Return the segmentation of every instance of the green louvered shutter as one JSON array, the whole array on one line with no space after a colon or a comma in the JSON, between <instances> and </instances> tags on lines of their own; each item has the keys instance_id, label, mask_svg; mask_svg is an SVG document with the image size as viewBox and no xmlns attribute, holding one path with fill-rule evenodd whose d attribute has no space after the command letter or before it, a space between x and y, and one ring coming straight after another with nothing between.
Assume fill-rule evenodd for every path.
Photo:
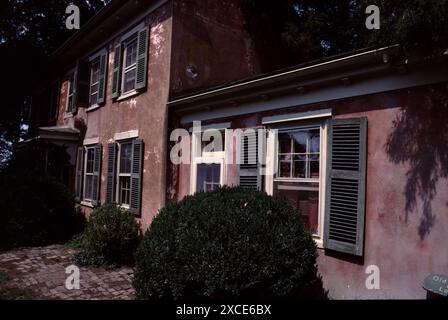
<instances>
[{"instance_id":1,"label":"green louvered shutter","mask_svg":"<svg viewBox=\"0 0 448 320\"><path fill-rule=\"evenodd\" d=\"M73 93L74 101L72 113L76 113L78 107L88 107L90 104L90 65L88 62L79 60L77 64L76 73L75 71L75 76L74 95Z\"/></svg>"},{"instance_id":2,"label":"green louvered shutter","mask_svg":"<svg viewBox=\"0 0 448 320\"><path fill-rule=\"evenodd\" d=\"M116 46L114 50L113 75L112 73L112 91L111 95L112 99L118 98L119 94L120 94L121 78L121 62L122 46L121 44L117 46Z\"/></svg>"},{"instance_id":3,"label":"green louvered shutter","mask_svg":"<svg viewBox=\"0 0 448 320\"><path fill-rule=\"evenodd\" d=\"M131 179L130 202L130 211L135 215L139 216L141 212L141 205L142 183L143 159L143 151L144 145L142 140L134 140L132 146L132 156Z\"/></svg>"},{"instance_id":4,"label":"green louvered shutter","mask_svg":"<svg viewBox=\"0 0 448 320\"><path fill-rule=\"evenodd\" d=\"M99 80L98 89L98 104L104 104L105 102L106 91L107 79L107 73L108 57L108 53L106 50L104 53L100 55L100 64L99 77L98 82Z\"/></svg>"},{"instance_id":5,"label":"green louvered shutter","mask_svg":"<svg viewBox=\"0 0 448 320\"><path fill-rule=\"evenodd\" d=\"M359 256L363 256L365 212L365 188L366 166L367 134L367 118L357 118L355 119L336 119L327 121L328 139L326 188L324 244L325 248Z\"/></svg>"},{"instance_id":6,"label":"green louvered shutter","mask_svg":"<svg viewBox=\"0 0 448 320\"><path fill-rule=\"evenodd\" d=\"M77 156L76 177L76 181L75 200L78 202L82 200L83 184L83 175L84 155L84 149L85 148L82 147L78 148Z\"/></svg>"},{"instance_id":7,"label":"green louvered shutter","mask_svg":"<svg viewBox=\"0 0 448 320\"><path fill-rule=\"evenodd\" d=\"M144 28L138 32L137 56L136 68L135 89L137 90L142 89L146 87L147 77L147 68L148 46L148 28Z\"/></svg>"},{"instance_id":8,"label":"green louvered shutter","mask_svg":"<svg viewBox=\"0 0 448 320\"><path fill-rule=\"evenodd\" d=\"M100 195L101 173L102 153L102 149L101 145L96 145L94 148L94 158L92 190L92 203L95 207L99 205Z\"/></svg>"},{"instance_id":9,"label":"green louvered shutter","mask_svg":"<svg viewBox=\"0 0 448 320\"><path fill-rule=\"evenodd\" d=\"M106 188L106 200L105 198L106 203L111 203L115 202L115 190L116 182L115 184L116 174L116 161L117 147L116 143L111 143L109 144L108 145L108 156L107 165Z\"/></svg>"},{"instance_id":10,"label":"green louvered shutter","mask_svg":"<svg viewBox=\"0 0 448 320\"><path fill-rule=\"evenodd\" d=\"M261 190L261 182L260 165L259 156L260 152L259 148L262 146L259 143L259 131L255 129L250 129L241 133L239 137L239 143L238 152L239 158L238 175L239 185L244 188L248 188L252 189Z\"/></svg>"}]
</instances>

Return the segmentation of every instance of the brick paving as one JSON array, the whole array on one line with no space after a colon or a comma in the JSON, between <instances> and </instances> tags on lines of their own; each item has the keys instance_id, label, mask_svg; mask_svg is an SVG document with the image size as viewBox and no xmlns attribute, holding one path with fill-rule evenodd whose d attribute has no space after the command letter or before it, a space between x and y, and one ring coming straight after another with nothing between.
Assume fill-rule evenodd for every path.
<instances>
[{"instance_id":1,"label":"brick paving","mask_svg":"<svg viewBox=\"0 0 448 320\"><path fill-rule=\"evenodd\" d=\"M21 289L30 290L37 299L89 300L127 300L135 298L135 293L131 284L133 273L132 268L126 267L108 270L103 268L91 267L80 267L80 289L76 289L70 290L65 287L66 280L69 275L65 273L67 267L73 264L72 258L75 250L62 245L52 245L46 247L22 248L5 252L0 252L0 274L8 275L10 280L0 283L0 286L16 287Z\"/></svg>"}]
</instances>

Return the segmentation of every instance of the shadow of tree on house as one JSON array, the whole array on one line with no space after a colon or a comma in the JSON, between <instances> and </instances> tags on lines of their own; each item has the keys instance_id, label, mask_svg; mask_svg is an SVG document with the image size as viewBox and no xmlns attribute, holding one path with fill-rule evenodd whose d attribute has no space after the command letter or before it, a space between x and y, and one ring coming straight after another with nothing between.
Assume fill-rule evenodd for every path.
<instances>
[{"instance_id":1,"label":"shadow of tree on house","mask_svg":"<svg viewBox=\"0 0 448 320\"><path fill-rule=\"evenodd\" d=\"M409 92L406 104L393 123L393 130L387 140L385 148L390 160L395 164L410 165L406 175L407 179L404 192L406 197L406 222L410 215L417 207L417 201L420 197L422 214L418 230L419 236L423 240L430 232L436 220L436 216L433 212L431 203L437 193L436 187L439 179L448 178L448 84L446 84L423 88L422 93L419 89L417 94Z\"/></svg>"}]
</instances>

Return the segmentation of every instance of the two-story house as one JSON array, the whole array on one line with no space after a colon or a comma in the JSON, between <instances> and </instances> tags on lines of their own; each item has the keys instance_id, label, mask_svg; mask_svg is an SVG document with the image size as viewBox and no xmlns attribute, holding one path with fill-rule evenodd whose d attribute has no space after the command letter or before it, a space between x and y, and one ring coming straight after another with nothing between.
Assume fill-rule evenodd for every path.
<instances>
[{"instance_id":1,"label":"two-story house","mask_svg":"<svg viewBox=\"0 0 448 320\"><path fill-rule=\"evenodd\" d=\"M166 201L175 201L195 192L211 190L220 185L240 185L287 197L299 210L318 247L318 269L332 298L424 298L426 294L421 282L428 274L448 274L448 253L446 249L448 229L447 182L448 56L405 55L399 46L362 50L261 75L260 56L246 31L243 15L236 0L214 3L196 0L112 1L53 55L57 76L53 87L54 97L47 106L53 122L39 125L39 137L66 146L71 156L72 186L82 208L88 213L99 203L114 202L130 209L146 228ZM172 148L183 138L188 138L189 156L181 164L173 161ZM171 135L175 129L183 129L184 135ZM209 149L209 142L222 141Z\"/></svg>"}]
</instances>

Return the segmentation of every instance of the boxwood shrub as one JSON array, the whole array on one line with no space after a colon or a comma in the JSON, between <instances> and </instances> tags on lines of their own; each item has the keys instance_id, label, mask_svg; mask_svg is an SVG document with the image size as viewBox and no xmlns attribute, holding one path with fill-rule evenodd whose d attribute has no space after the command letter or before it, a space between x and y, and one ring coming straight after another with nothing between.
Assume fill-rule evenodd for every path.
<instances>
[{"instance_id":1,"label":"boxwood shrub","mask_svg":"<svg viewBox=\"0 0 448 320\"><path fill-rule=\"evenodd\" d=\"M136 264L133 284L139 299L161 299L214 300L240 298L259 299L270 298L322 298L326 296L316 269L316 247L311 235L305 229L301 221L299 213L284 199L270 196L261 192L239 188L224 187L208 193L199 193L185 197L182 201L169 204L158 213L144 237L136 253Z\"/></svg>"},{"instance_id":2,"label":"boxwood shrub","mask_svg":"<svg viewBox=\"0 0 448 320\"><path fill-rule=\"evenodd\" d=\"M135 251L138 245L140 238L140 226L131 212L120 207L114 204L106 204L94 209L88 220L86 228L83 234L77 238L75 246L81 250L75 256L75 262L80 265L107 265L111 266L128 265L133 264Z\"/></svg>"}]
</instances>

